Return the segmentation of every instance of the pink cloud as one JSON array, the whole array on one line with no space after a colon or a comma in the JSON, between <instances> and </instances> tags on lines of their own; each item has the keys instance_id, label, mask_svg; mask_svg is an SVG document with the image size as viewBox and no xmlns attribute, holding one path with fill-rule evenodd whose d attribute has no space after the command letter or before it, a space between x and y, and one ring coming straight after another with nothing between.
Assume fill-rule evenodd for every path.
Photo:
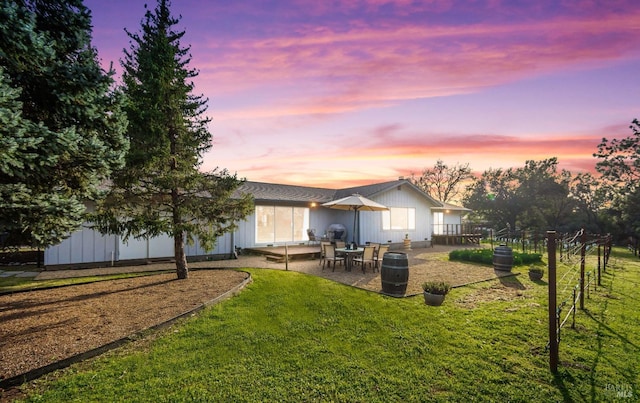
<instances>
[{"instance_id":1,"label":"pink cloud","mask_svg":"<svg viewBox=\"0 0 640 403\"><path fill-rule=\"evenodd\" d=\"M343 113L349 111L392 105L403 100L467 93L534 75L565 69L580 69L590 65L602 65L634 55L627 38L640 34L640 27L634 22L640 20L640 11L583 20L560 17L544 21L496 25L480 24L465 26L424 26L403 24L376 29L369 27L348 28L342 31L324 27L309 29L295 35L262 39L244 39L221 43L213 41L207 46L211 62L200 61L201 79L215 91L230 94L251 91L262 91L271 95L268 103L230 112L231 117L246 113L251 115L266 116Z\"/></svg>"}]
</instances>

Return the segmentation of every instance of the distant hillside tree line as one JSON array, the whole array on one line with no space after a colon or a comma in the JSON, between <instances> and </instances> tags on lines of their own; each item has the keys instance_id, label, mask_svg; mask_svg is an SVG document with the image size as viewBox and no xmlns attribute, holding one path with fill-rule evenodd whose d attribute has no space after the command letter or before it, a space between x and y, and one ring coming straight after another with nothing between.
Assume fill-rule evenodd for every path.
<instances>
[{"instance_id":1,"label":"distant hillside tree line","mask_svg":"<svg viewBox=\"0 0 640 403\"><path fill-rule=\"evenodd\" d=\"M523 167L504 169L488 169L475 178L467 164L449 166L439 159L433 168L425 169L420 176L412 175L411 180L426 193L438 200L446 202L458 201L471 210L468 219L476 224L498 229L507 228L546 231L572 232L583 228L594 233L611 233L619 239L624 239L630 236L637 238L640 234L640 138L640 123L636 118L631 125L632 134L626 138L609 140L604 137L593 155L598 159L595 166L599 176L588 173L575 173L565 170L559 170L557 157L538 161L528 160ZM459 195L459 199L451 200Z\"/></svg>"}]
</instances>

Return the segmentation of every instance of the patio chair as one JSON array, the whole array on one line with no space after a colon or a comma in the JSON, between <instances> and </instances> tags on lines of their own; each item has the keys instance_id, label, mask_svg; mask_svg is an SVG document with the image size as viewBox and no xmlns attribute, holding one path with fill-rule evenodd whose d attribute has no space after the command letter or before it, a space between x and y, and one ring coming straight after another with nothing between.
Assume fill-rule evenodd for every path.
<instances>
[{"instance_id":1,"label":"patio chair","mask_svg":"<svg viewBox=\"0 0 640 403\"><path fill-rule=\"evenodd\" d=\"M346 246L346 242L344 241L335 241L335 247L336 249L345 248ZM345 254L341 252L337 252L337 256L345 256Z\"/></svg>"},{"instance_id":2,"label":"patio chair","mask_svg":"<svg viewBox=\"0 0 640 403\"><path fill-rule=\"evenodd\" d=\"M335 271L335 267L337 262L344 264L344 258L336 256L335 246L331 244L323 245L323 249L322 268L323 271L327 263L330 267L333 261L333 271Z\"/></svg>"},{"instance_id":3,"label":"patio chair","mask_svg":"<svg viewBox=\"0 0 640 403\"><path fill-rule=\"evenodd\" d=\"M378 272L385 253L389 250L389 245L380 245L377 250L374 258L375 262L374 272L376 270L378 270Z\"/></svg>"},{"instance_id":4,"label":"patio chair","mask_svg":"<svg viewBox=\"0 0 640 403\"><path fill-rule=\"evenodd\" d=\"M318 244L320 241L320 239L316 236L315 231L315 229L307 229L307 234L309 239L308 244L309 245L314 244Z\"/></svg>"},{"instance_id":5,"label":"patio chair","mask_svg":"<svg viewBox=\"0 0 640 403\"><path fill-rule=\"evenodd\" d=\"M325 254L325 246L332 246L331 243L332 242L325 241L321 241L320 244L320 256L319 265L323 263Z\"/></svg>"},{"instance_id":6,"label":"patio chair","mask_svg":"<svg viewBox=\"0 0 640 403\"><path fill-rule=\"evenodd\" d=\"M363 274L366 270L366 264L369 264L373 271L375 271L375 267L376 263L374 254L376 248L373 246L365 246L361 257L357 257L353 259L353 261L362 265Z\"/></svg>"}]
</instances>

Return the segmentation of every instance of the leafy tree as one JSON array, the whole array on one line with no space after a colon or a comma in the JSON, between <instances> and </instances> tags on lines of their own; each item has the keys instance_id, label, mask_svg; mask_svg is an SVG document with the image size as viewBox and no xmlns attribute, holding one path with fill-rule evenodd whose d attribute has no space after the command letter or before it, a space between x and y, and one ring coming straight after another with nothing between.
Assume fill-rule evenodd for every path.
<instances>
[{"instance_id":1,"label":"leafy tree","mask_svg":"<svg viewBox=\"0 0 640 403\"><path fill-rule=\"evenodd\" d=\"M593 233L606 233L605 223L603 219L608 205L606 192L601 181L589 173L579 173L573 176L569 185L570 191L570 198L573 200L575 207L571 225L569 230L575 230L579 228L584 228Z\"/></svg>"},{"instance_id":2,"label":"leafy tree","mask_svg":"<svg viewBox=\"0 0 640 403\"><path fill-rule=\"evenodd\" d=\"M125 94L130 98L126 110L129 121L128 135L131 145L124 168L116 173L109 196L99 208L94 220L101 231L124 234L124 240L131 236L138 238L151 237L166 234L173 237L177 277L183 279L189 277L185 251L185 241L190 242L196 238L205 249L212 249L218 237L235 228L237 221L244 218L252 210L252 199L248 196L232 198L233 193L242 182L225 170L203 173L198 170L203 154L211 147L210 134L207 128L210 119L203 117L207 100L191 94L195 85L189 80L197 76L197 71L186 67L190 63L189 48L181 48L180 41L185 31L175 31L172 27L180 21L171 16L168 1L159 0L154 11L147 10L139 34L126 31L131 40L130 50L125 51L123 82Z\"/></svg>"},{"instance_id":3,"label":"leafy tree","mask_svg":"<svg viewBox=\"0 0 640 403\"><path fill-rule=\"evenodd\" d=\"M519 184L517 192L521 201L522 214L520 218L520 225L525 228L541 228L546 229L550 228L564 230L574 206L573 200L569 197L569 185L572 177L571 173L565 170L558 172L557 167L557 157L538 161L526 161L525 166L515 170L515 175Z\"/></svg>"},{"instance_id":4,"label":"leafy tree","mask_svg":"<svg viewBox=\"0 0 640 403\"><path fill-rule=\"evenodd\" d=\"M460 193L460 185L466 180L472 178L471 170L469 164L449 166L444 164L442 160L438 160L435 166L431 168L424 169L420 177L411 174L411 181L426 193L437 200L444 202L449 202L456 198Z\"/></svg>"},{"instance_id":5,"label":"leafy tree","mask_svg":"<svg viewBox=\"0 0 640 403\"><path fill-rule=\"evenodd\" d=\"M517 228L560 228L567 225L569 216L574 207L572 200L568 197L571 175L568 171L557 172L557 158L552 158L540 161L527 160L525 166L517 169L511 168L505 170L499 169L486 171L469 186L463 200L465 205L474 211L475 220L483 220L498 228L509 228L513 231Z\"/></svg>"},{"instance_id":6,"label":"leafy tree","mask_svg":"<svg viewBox=\"0 0 640 403\"><path fill-rule=\"evenodd\" d=\"M112 72L105 72L98 63L96 50L91 45L91 20L89 12L80 0L31 0L17 1L0 0L0 229L5 246L25 245L46 246L59 242L84 221L85 202L97 197L99 185L108 177L113 169L122 166L128 144L124 136L127 120L120 109L123 98L112 90Z\"/></svg>"},{"instance_id":7,"label":"leafy tree","mask_svg":"<svg viewBox=\"0 0 640 403\"><path fill-rule=\"evenodd\" d=\"M596 166L596 170L601 174L607 188L608 198L611 202L608 206L609 214L615 222L616 218L620 220L617 224L618 235L627 235L631 234L637 237L640 233L638 221L638 198L640 178L640 123L639 119L634 119L630 127L633 133L631 136L621 139L608 140L603 138L594 156L600 159Z\"/></svg>"},{"instance_id":8,"label":"leafy tree","mask_svg":"<svg viewBox=\"0 0 640 403\"><path fill-rule=\"evenodd\" d=\"M463 204L467 207L473 210L470 218L473 220L484 222L498 228L508 228L515 229L521 209L521 202L518 197L517 192L518 182L517 182L512 169L505 170L501 169L490 169L482 173L480 177L475 179L472 184L468 185L463 200Z\"/></svg>"},{"instance_id":9,"label":"leafy tree","mask_svg":"<svg viewBox=\"0 0 640 403\"><path fill-rule=\"evenodd\" d=\"M640 121L635 118L630 126L633 132L631 136L621 139L608 140L604 137L598 146L598 150L593 156L601 159L596 165L596 170L607 180L618 187L622 195L633 191L637 188L640 181Z\"/></svg>"},{"instance_id":10,"label":"leafy tree","mask_svg":"<svg viewBox=\"0 0 640 403\"><path fill-rule=\"evenodd\" d=\"M636 188L628 194L624 200L621 211L622 211L622 217L629 231L637 237L640 232L640 188Z\"/></svg>"}]
</instances>

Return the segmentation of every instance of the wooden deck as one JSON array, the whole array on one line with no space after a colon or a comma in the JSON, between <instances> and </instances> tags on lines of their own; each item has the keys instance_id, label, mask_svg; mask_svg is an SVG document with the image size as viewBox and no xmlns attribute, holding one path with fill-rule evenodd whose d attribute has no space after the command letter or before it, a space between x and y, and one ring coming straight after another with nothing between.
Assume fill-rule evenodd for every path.
<instances>
[{"instance_id":1,"label":"wooden deck","mask_svg":"<svg viewBox=\"0 0 640 403\"><path fill-rule=\"evenodd\" d=\"M309 260L318 259L320 256L320 245L291 245L286 248L283 246L259 247L247 248L242 249L242 254L249 254L264 255L269 260L276 261L276 262L285 260L285 255L288 255L289 261L294 260Z\"/></svg>"}]
</instances>

